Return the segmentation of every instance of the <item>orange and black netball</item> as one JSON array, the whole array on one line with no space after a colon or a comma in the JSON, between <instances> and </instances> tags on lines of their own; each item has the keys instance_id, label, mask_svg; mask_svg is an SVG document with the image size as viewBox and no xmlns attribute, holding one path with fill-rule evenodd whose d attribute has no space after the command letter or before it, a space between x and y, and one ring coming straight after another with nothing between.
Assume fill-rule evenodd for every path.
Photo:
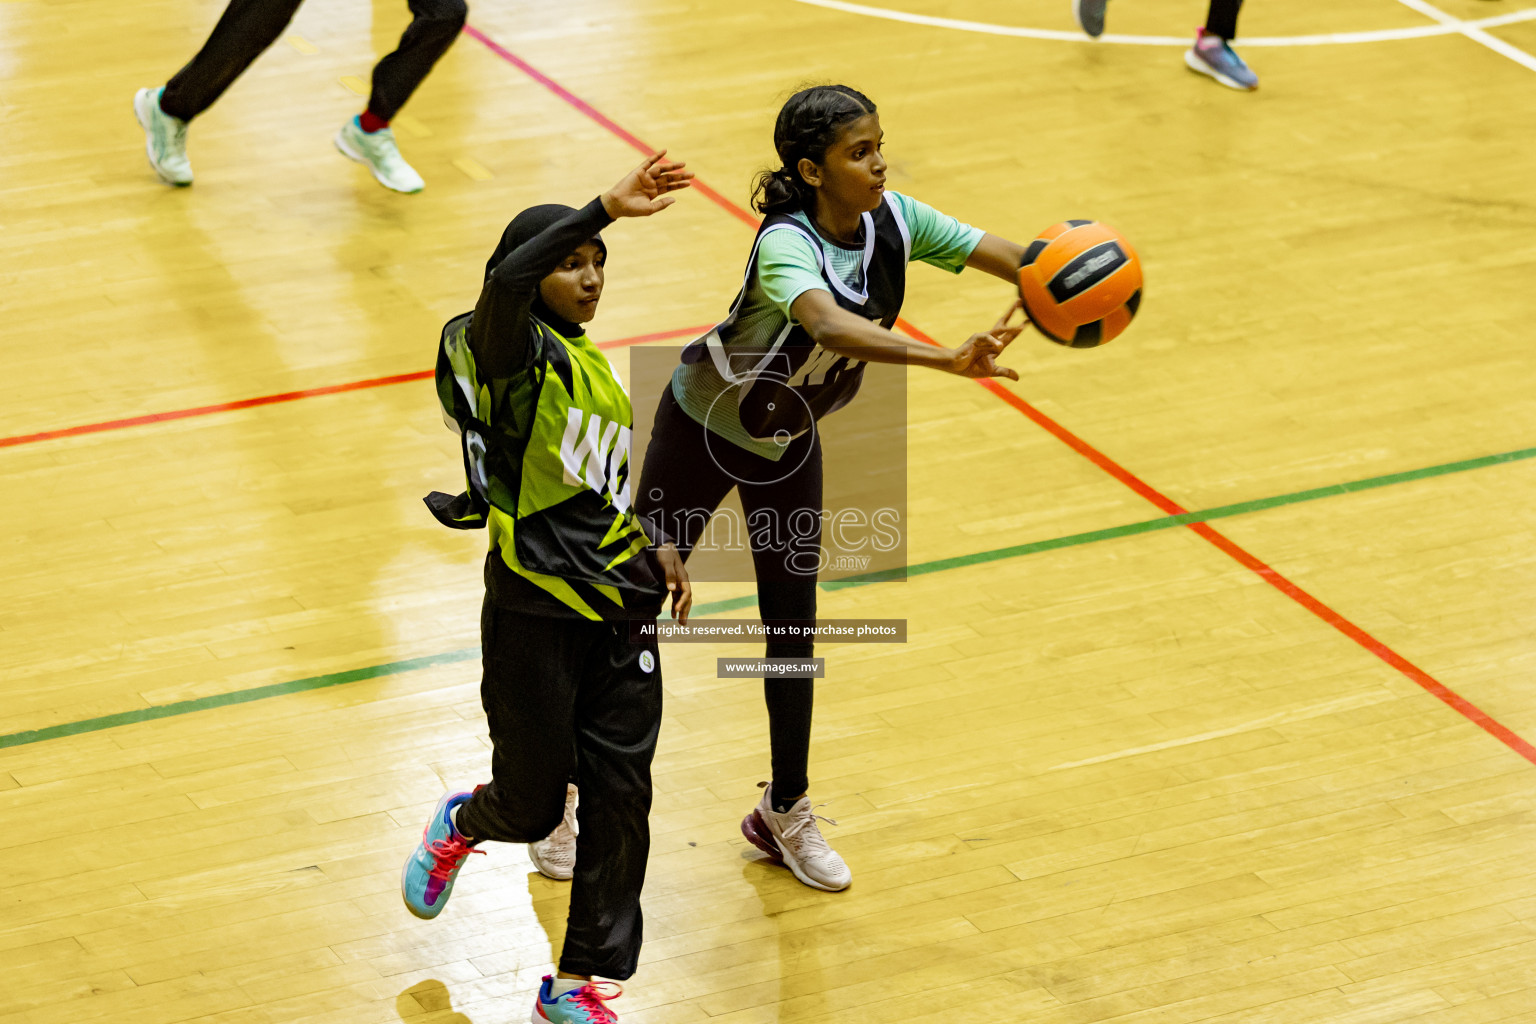
<instances>
[{"instance_id":1,"label":"orange and black netball","mask_svg":"<svg viewBox=\"0 0 1536 1024\"><path fill-rule=\"evenodd\" d=\"M1077 219L1050 226L1027 246L1018 274L1019 290L1025 313L1036 328L1052 340L1071 347L1094 347L1112 340L1127 328L1139 308L1143 284L1142 266L1134 249L1118 231L1100 222Z\"/></svg>"}]
</instances>

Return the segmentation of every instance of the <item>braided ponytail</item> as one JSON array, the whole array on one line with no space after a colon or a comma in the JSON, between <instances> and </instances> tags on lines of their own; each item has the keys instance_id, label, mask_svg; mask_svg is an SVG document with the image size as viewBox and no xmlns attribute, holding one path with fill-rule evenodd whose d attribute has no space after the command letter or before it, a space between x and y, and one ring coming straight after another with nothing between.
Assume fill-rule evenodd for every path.
<instances>
[{"instance_id":1,"label":"braided ponytail","mask_svg":"<svg viewBox=\"0 0 1536 1024\"><path fill-rule=\"evenodd\" d=\"M817 164L824 163L827 151L851 122L877 111L874 103L861 93L847 86L832 85L812 87L798 91L782 106L775 125L774 145L781 162L780 169L760 172L755 183L751 204L763 215L814 208L815 189L806 182L798 170L799 160L808 159Z\"/></svg>"}]
</instances>

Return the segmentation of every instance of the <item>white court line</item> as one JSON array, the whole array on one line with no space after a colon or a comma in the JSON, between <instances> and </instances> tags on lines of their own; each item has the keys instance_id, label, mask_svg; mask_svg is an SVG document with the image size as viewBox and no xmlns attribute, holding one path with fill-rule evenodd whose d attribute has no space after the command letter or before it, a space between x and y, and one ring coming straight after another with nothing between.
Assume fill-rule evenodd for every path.
<instances>
[{"instance_id":1,"label":"white court line","mask_svg":"<svg viewBox=\"0 0 1536 1024\"><path fill-rule=\"evenodd\" d=\"M1438 24L1408 28L1342 33L1273 37L1241 37L1237 42L1242 48L1350 44L1401 40L1463 34L1536 70L1536 59L1482 31L1486 27L1536 20L1536 8L1468 22L1458 20L1416 0L1398 0L1435 20ZM794 0L799 3L855 14L912 24L1003 36L1084 43L1189 47L1191 37L1124 35L1109 32L1093 40L1080 32L1002 25L917 14L837 0Z\"/></svg>"},{"instance_id":2,"label":"white court line","mask_svg":"<svg viewBox=\"0 0 1536 1024\"><path fill-rule=\"evenodd\" d=\"M1424 0L1398 0L1404 5L1532 70L1536 72L1536 57L1487 33L1484 28L1496 25L1513 23L1509 16L1468 22L1461 21L1445 13Z\"/></svg>"}]
</instances>

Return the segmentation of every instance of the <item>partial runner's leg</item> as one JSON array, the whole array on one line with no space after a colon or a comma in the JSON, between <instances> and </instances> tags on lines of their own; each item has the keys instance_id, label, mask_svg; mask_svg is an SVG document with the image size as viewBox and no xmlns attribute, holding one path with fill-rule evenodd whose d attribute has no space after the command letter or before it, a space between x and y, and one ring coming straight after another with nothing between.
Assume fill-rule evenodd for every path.
<instances>
[{"instance_id":1,"label":"partial runner's leg","mask_svg":"<svg viewBox=\"0 0 1536 1024\"><path fill-rule=\"evenodd\" d=\"M346 121L335 137L335 145L346 156L367 166L379 183L394 191L413 194L425 188L420 175L402 156L389 123L457 37L467 16L466 0L408 0L414 17L395 49L375 65L368 107L363 113Z\"/></svg>"},{"instance_id":2,"label":"partial runner's leg","mask_svg":"<svg viewBox=\"0 0 1536 1024\"><path fill-rule=\"evenodd\" d=\"M301 0L232 0L203 47L166 85L160 99L160 106L164 113L188 123L213 104L244 71L281 35L300 5Z\"/></svg>"},{"instance_id":3,"label":"partial runner's leg","mask_svg":"<svg viewBox=\"0 0 1536 1024\"><path fill-rule=\"evenodd\" d=\"M134 97L134 115L146 134L146 155L155 172L169 184L185 186L193 183L193 173L186 152L187 123L212 105L244 70L281 34L302 0L232 0L201 50L163 87L140 89Z\"/></svg>"},{"instance_id":4,"label":"partial runner's leg","mask_svg":"<svg viewBox=\"0 0 1536 1024\"><path fill-rule=\"evenodd\" d=\"M467 16L466 0L407 0L414 18L403 34L397 49L378 61L373 72L368 111L386 124L392 120L461 32Z\"/></svg>"},{"instance_id":5,"label":"partial runner's leg","mask_svg":"<svg viewBox=\"0 0 1536 1024\"><path fill-rule=\"evenodd\" d=\"M1185 62L1190 69L1214 79L1227 87L1251 92L1259 86L1257 77L1230 45L1237 33L1237 19L1243 0L1211 0L1205 27L1200 30L1194 43L1185 55Z\"/></svg>"},{"instance_id":6,"label":"partial runner's leg","mask_svg":"<svg viewBox=\"0 0 1536 1024\"><path fill-rule=\"evenodd\" d=\"M1204 28L1207 33L1217 36L1229 42L1236 38L1238 17L1244 0L1210 0L1207 17Z\"/></svg>"}]
</instances>

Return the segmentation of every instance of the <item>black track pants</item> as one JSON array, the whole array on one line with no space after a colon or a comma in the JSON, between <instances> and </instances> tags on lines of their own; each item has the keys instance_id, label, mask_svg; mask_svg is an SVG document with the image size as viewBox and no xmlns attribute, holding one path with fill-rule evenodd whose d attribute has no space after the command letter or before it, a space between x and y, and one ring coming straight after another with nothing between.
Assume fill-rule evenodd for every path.
<instances>
[{"instance_id":1,"label":"black track pants","mask_svg":"<svg viewBox=\"0 0 1536 1024\"><path fill-rule=\"evenodd\" d=\"M282 33L303 0L231 0L206 43L196 56L167 83L160 102L163 112L188 122L212 105L223 93ZM374 70L368 109L384 120L392 119L458 35L468 14L465 0L407 0L413 17L396 50L379 61Z\"/></svg>"},{"instance_id":2,"label":"black track pants","mask_svg":"<svg viewBox=\"0 0 1536 1024\"><path fill-rule=\"evenodd\" d=\"M1210 0L1205 28L1208 32L1229 41L1233 40L1237 34L1237 21L1243 0Z\"/></svg>"},{"instance_id":3,"label":"black track pants","mask_svg":"<svg viewBox=\"0 0 1536 1024\"><path fill-rule=\"evenodd\" d=\"M817 594L815 573L798 572L791 556L819 549L822 500L822 454L818 435L813 430L791 442L783 458L777 464L716 437L706 446L705 429L680 408L669 387L662 397L643 466L635 504L640 514L661 524L687 559L708 520L734 485L738 489L750 532L757 512L771 516L782 525L804 511L802 537L790 551L752 549L761 619L815 624ZM774 793L791 797L808 789L808 760L813 708L812 678L765 678L764 689L769 718ZM768 641L765 654L772 658L810 658L815 648L812 642ZM785 477L785 467L797 465L801 468ZM752 480L776 482L751 485Z\"/></svg>"},{"instance_id":4,"label":"black track pants","mask_svg":"<svg viewBox=\"0 0 1536 1024\"><path fill-rule=\"evenodd\" d=\"M634 974L642 939L641 893L649 849L648 815L652 796L650 769L657 741L662 709L662 682L655 642L631 644L627 624L532 616L501 607L486 599L482 614L482 699L493 743L492 780L457 810L459 830L477 840L528 843L544 839L561 821L569 778L578 779L580 836L565 941L558 965L564 972L623 980Z\"/></svg>"}]
</instances>

